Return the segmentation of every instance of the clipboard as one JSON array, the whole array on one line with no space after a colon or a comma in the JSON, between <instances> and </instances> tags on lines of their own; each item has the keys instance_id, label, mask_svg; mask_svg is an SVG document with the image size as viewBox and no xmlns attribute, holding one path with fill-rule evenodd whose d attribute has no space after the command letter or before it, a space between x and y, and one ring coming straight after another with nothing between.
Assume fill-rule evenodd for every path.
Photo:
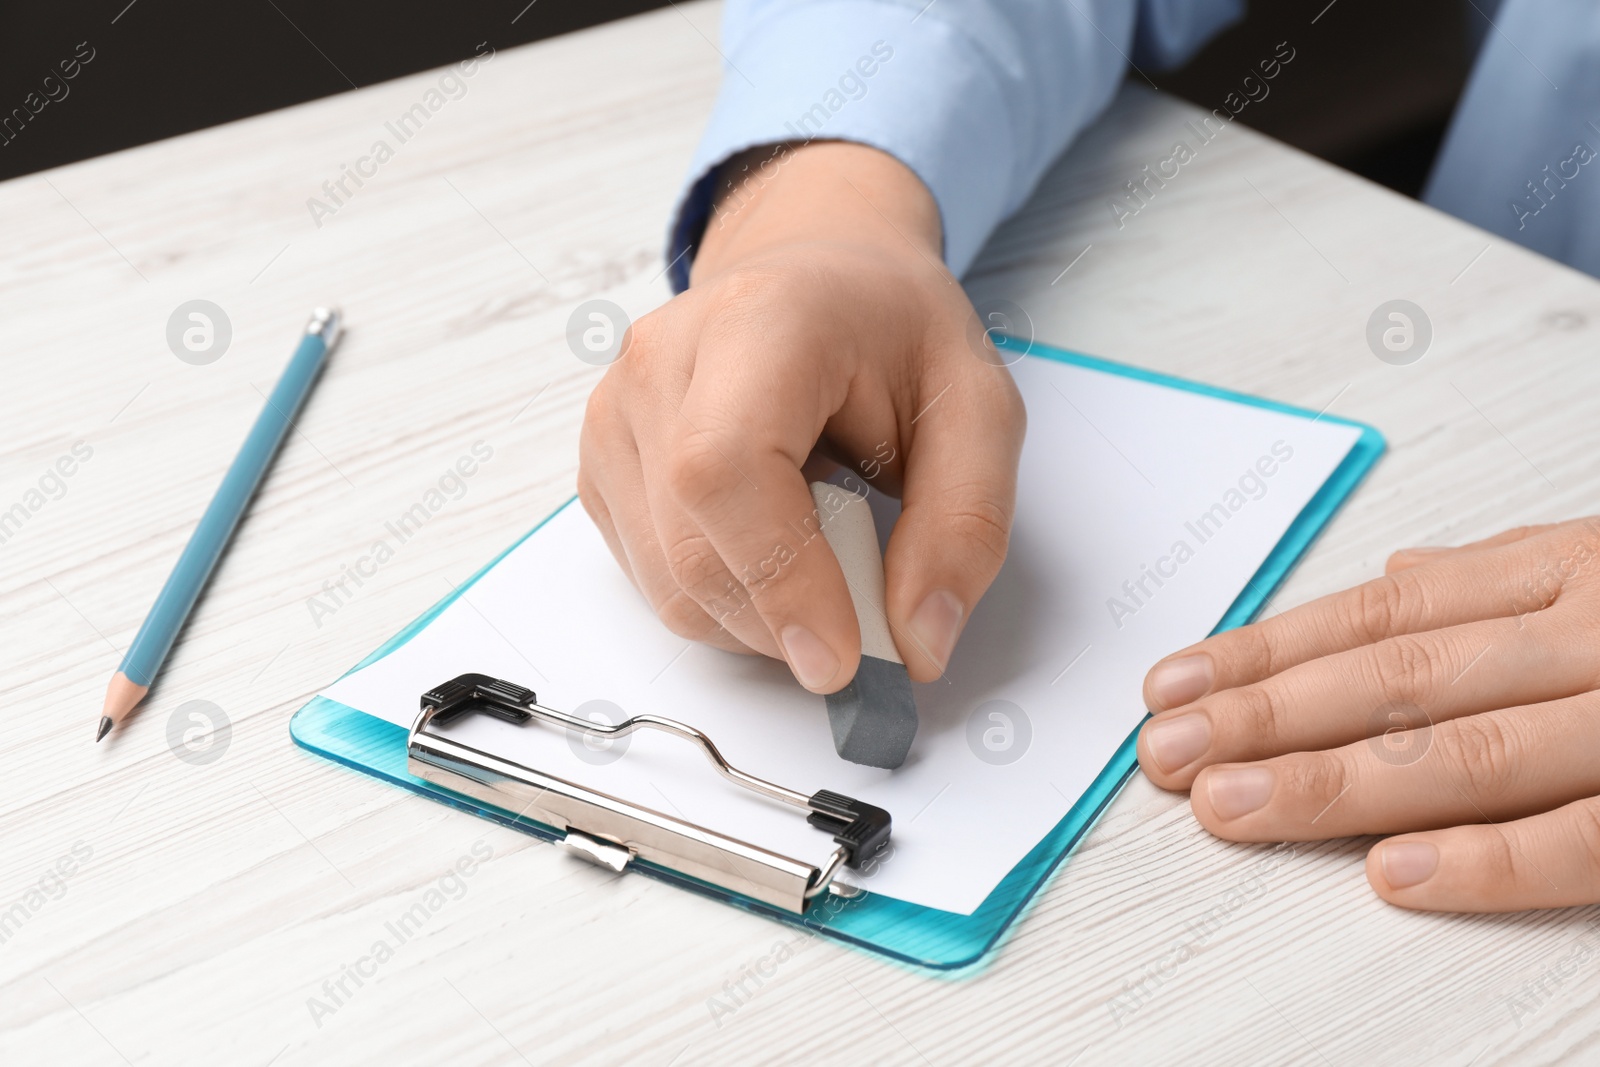
<instances>
[{"instance_id":1,"label":"clipboard","mask_svg":"<svg viewBox=\"0 0 1600 1067\"><path fill-rule=\"evenodd\" d=\"M534 793L507 794L484 788L483 760L476 755L442 775L434 773L435 763L418 762L419 746L430 748L427 694L419 694L418 721L408 730L318 695L294 714L289 730L297 744L335 762L546 840L565 843L584 858L619 870L626 869L917 967L949 972L974 967L994 948L1087 834L1136 768L1135 730L1065 816L1037 843L970 915L956 914L830 883L826 875L846 860L871 861L867 850L851 856L836 850L828 872L799 870L800 898L797 902L792 877L778 895L745 885L742 892L716 869L688 862L670 850L635 851L624 859L606 833L585 833L577 823L559 827L522 812L544 813L511 800ZM1221 632L1250 622L1386 449L1377 430L1357 422L1010 337L995 336L996 346L1009 357L1033 356L1298 417L1340 423L1360 431L1354 446L1297 516L1211 632ZM554 512L351 670L358 670L403 645L525 539L535 535ZM836 812L834 823L812 821L820 829L842 831L850 820ZM535 709L537 701L530 691L513 710ZM537 773L536 769L498 767L495 774ZM583 720L572 719L570 729L594 729ZM781 787L806 802L807 794Z\"/></svg>"}]
</instances>

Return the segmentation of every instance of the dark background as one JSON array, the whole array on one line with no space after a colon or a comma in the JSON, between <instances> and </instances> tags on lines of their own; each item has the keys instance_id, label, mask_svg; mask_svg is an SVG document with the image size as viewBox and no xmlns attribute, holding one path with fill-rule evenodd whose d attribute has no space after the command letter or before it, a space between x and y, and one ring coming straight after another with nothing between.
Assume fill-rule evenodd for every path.
<instances>
[{"instance_id":1,"label":"dark background","mask_svg":"<svg viewBox=\"0 0 1600 1067\"><path fill-rule=\"evenodd\" d=\"M70 83L66 99L48 105L13 141L0 147L0 178L9 178L455 62L474 54L482 40L499 50L665 5L661 0L538 0L529 7L529 0L134 0L97 0L93 2L0 0L0 115L7 115L86 40L96 55Z\"/></svg>"},{"instance_id":2,"label":"dark background","mask_svg":"<svg viewBox=\"0 0 1600 1067\"><path fill-rule=\"evenodd\" d=\"M1276 42L1287 41L1297 55L1272 83L1266 100L1248 105L1238 118L1265 133L1414 197L1420 191L1485 32L1492 32L1481 10L1495 9L1490 0L1293 0L1251 0L1248 17L1217 37L1186 68L1166 75L1148 71L1158 86L1208 108L1218 107L1260 59L1271 56Z\"/></svg>"},{"instance_id":3,"label":"dark background","mask_svg":"<svg viewBox=\"0 0 1600 1067\"><path fill-rule=\"evenodd\" d=\"M97 0L91 3L8 3L0 24L0 115L8 114L86 40L96 55L68 85L68 97L51 103L0 150L0 178L13 177L454 62L476 52L479 41L503 49L666 5L658 0L435 0ZM1241 122L1411 195L1419 192L1487 22L1464 0L1312 0L1254 0L1248 19L1221 35L1181 73L1145 72L1157 85L1210 109L1283 40L1297 55L1273 83L1269 97L1244 109Z\"/></svg>"}]
</instances>

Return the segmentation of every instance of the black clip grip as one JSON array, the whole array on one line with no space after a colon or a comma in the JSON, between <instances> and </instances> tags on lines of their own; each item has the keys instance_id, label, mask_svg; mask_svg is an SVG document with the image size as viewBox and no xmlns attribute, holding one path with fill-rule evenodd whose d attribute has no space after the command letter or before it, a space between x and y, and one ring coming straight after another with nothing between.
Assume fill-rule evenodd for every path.
<instances>
[{"instance_id":1,"label":"black clip grip","mask_svg":"<svg viewBox=\"0 0 1600 1067\"><path fill-rule=\"evenodd\" d=\"M536 694L530 689L480 673L466 673L440 685L421 696L421 707L434 707L433 721L442 727L476 712L483 712L519 725L528 721L533 715L526 709L537 702Z\"/></svg>"},{"instance_id":2,"label":"black clip grip","mask_svg":"<svg viewBox=\"0 0 1600 1067\"><path fill-rule=\"evenodd\" d=\"M891 830L891 816L886 810L828 790L818 790L809 800L812 810L807 819L809 824L833 835L835 842L847 851L846 866L856 870L889 841Z\"/></svg>"}]
</instances>

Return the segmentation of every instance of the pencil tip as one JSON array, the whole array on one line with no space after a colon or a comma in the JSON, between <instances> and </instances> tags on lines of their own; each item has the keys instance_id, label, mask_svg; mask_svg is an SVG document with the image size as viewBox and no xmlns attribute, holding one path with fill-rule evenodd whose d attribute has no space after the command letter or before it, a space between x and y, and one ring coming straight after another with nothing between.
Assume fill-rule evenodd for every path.
<instances>
[{"instance_id":1,"label":"pencil tip","mask_svg":"<svg viewBox=\"0 0 1600 1067\"><path fill-rule=\"evenodd\" d=\"M101 741L110 731L114 724L112 719L108 716L103 715L99 722L96 734L96 742Z\"/></svg>"}]
</instances>

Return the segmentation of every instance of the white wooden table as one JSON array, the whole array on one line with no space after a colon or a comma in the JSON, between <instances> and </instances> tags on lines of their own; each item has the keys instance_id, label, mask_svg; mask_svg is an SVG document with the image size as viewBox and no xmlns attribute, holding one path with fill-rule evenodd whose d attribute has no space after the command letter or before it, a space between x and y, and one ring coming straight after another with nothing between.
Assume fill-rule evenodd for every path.
<instances>
[{"instance_id":1,"label":"white wooden table","mask_svg":"<svg viewBox=\"0 0 1600 1067\"><path fill-rule=\"evenodd\" d=\"M613 878L540 843L321 761L290 744L292 711L572 492L583 399L600 374L568 351L563 330L578 301L604 295L639 315L667 297L660 252L665 219L718 81L715 5L699 2L495 56L319 228L305 205L437 82L426 74L0 185L1 511L23 505L1 545L0 1063L967 1063L1545 1063L1598 1053L1596 910L1470 918L1408 914L1377 901L1361 876L1365 839L1272 849L1216 842L1194 824L1184 799L1134 782L981 973L946 980L813 940L774 968L768 960L794 931L638 877ZM1119 230L1107 203L1141 166L1167 156L1191 109L1131 87L994 240L967 282L975 299L1014 299L1049 342L1373 422L1393 448L1276 599L1279 608L1368 577L1396 546L1476 538L1502 526L1594 510L1600 285L1253 134L1229 129ZM315 303L340 302L350 331L148 704L114 743L90 743L104 685ZM314 619L309 604L480 440L493 457L333 613ZM1432 351L1411 367L1380 363L1363 340L1370 311L1397 296L1418 302L1434 324ZM200 297L225 309L234 337L222 359L200 367L177 360L164 339L172 310ZM232 720L226 751L209 764L176 758L168 738L200 699ZM417 902L435 900L427 922L335 1003L326 991ZM93 454L60 482L41 477L78 442ZM490 857L465 879L440 879L474 855Z\"/></svg>"}]
</instances>

